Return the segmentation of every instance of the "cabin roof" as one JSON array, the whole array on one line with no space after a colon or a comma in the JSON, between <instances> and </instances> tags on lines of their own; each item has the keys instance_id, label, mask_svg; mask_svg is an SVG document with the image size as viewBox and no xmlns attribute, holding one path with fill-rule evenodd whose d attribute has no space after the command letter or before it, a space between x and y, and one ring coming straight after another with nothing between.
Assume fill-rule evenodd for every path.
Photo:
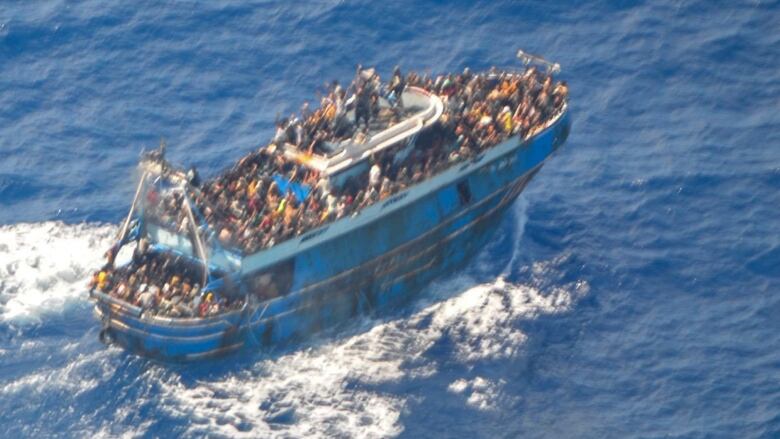
<instances>
[{"instance_id":1,"label":"cabin roof","mask_svg":"<svg viewBox=\"0 0 780 439\"><path fill-rule=\"evenodd\" d=\"M356 136L331 145L334 151L331 155L311 154L300 150L293 145L287 143L283 147L284 155L289 159L310 168L314 169L327 176L331 176L366 160L372 155L411 137L424 128L436 122L440 117L444 108L443 103L439 97L423 89L416 87L407 87L402 96L403 108L399 109L404 119L394 124L388 114L378 116L378 123L372 126L365 135L360 137ZM389 110L388 103L384 101L380 110Z\"/></svg>"}]
</instances>

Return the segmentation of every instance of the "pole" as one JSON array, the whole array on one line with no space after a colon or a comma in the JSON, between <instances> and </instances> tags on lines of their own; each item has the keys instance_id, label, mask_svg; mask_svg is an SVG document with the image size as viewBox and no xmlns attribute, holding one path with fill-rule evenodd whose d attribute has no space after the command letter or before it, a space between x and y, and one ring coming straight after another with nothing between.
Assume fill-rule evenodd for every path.
<instances>
[{"instance_id":1,"label":"pole","mask_svg":"<svg viewBox=\"0 0 780 439\"><path fill-rule=\"evenodd\" d=\"M201 259L204 266L203 279L201 285L206 286L208 279L208 261L194 217L191 207L190 202L185 190L182 187L185 210L187 214L190 225L192 228L192 232L195 238L195 245L198 255Z\"/></svg>"},{"instance_id":2,"label":"pole","mask_svg":"<svg viewBox=\"0 0 780 439\"><path fill-rule=\"evenodd\" d=\"M141 178L135 193L133 201L131 207L118 236L120 242L124 240L126 236L127 231L138 201L148 172L144 172L141 176Z\"/></svg>"}]
</instances>

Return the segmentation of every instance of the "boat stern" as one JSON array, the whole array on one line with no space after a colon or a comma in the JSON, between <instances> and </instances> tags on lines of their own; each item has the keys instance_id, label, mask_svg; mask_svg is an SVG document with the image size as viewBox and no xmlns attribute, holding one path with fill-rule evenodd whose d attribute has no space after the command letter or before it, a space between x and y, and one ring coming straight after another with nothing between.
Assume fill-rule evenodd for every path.
<instances>
[{"instance_id":1,"label":"boat stern","mask_svg":"<svg viewBox=\"0 0 780 439\"><path fill-rule=\"evenodd\" d=\"M233 312L205 318L168 318L149 315L140 308L93 290L89 295L95 303L94 313L102 323L99 339L108 344L117 344L136 354L164 361L181 362L192 361L221 356L242 348L244 344L244 338L240 328L241 312Z\"/></svg>"}]
</instances>

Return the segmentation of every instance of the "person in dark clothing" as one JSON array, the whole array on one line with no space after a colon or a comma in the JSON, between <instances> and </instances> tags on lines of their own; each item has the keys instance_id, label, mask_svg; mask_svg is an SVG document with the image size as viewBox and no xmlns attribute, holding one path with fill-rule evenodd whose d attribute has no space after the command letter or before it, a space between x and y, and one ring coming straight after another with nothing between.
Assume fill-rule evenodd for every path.
<instances>
[{"instance_id":1,"label":"person in dark clothing","mask_svg":"<svg viewBox=\"0 0 780 439\"><path fill-rule=\"evenodd\" d=\"M371 97L369 92L363 87L359 87L356 93L355 122L356 127L359 127L361 119L365 120L366 130L369 125L371 114Z\"/></svg>"},{"instance_id":2,"label":"person in dark clothing","mask_svg":"<svg viewBox=\"0 0 780 439\"><path fill-rule=\"evenodd\" d=\"M201 180L198 172L195 166L192 166L188 172L187 175L190 184L196 188L200 186L201 182Z\"/></svg>"},{"instance_id":3,"label":"person in dark clothing","mask_svg":"<svg viewBox=\"0 0 780 439\"><path fill-rule=\"evenodd\" d=\"M393 74L390 85L390 89L395 98L395 105L398 107L403 107L402 94L404 89L406 85L405 79L401 73L400 67L396 66L394 69Z\"/></svg>"}]
</instances>

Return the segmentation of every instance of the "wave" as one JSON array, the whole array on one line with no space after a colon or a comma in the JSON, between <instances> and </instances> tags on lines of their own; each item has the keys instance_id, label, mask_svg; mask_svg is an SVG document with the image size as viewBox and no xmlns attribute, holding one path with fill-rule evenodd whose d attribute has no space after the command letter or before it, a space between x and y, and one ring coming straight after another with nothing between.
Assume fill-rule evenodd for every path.
<instances>
[{"instance_id":1,"label":"wave","mask_svg":"<svg viewBox=\"0 0 780 439\"><path fill-rule=\"evenodd\" d=\"M380 319L366 316L335 336L327 333L295 350L274 355L260 354L249 361L217 362L227 372L215 373L205 368L164 366L130 356L117 349L104 349L92 339L95 331L83 330L80 339L59 338L53 348L49 339L27 340L27 349L0 353L2 363L22 361L17 357L29 355L33 364L43 364L30 373L21 373L0 385L0 399L11 401L24 397L45 411L58 411L61 404L115 387L139 389L138 394L118 402L113 412L96 406L98 419L91 423L75 419L71 427L84 434L146 434L157 429L181 428L176 432L191 436L222 434L231 437L284 436L305 437L338 436L387 437L403 433L403 413L414 400L407 392L393 392L394 385L439 375L441 358L435 349L444 342L451 348L451 360L466 366L462 376L448 377L447 391L474 409L488 411L507 403L503 381L470 373L478 362L499 360L518 356L528 337L519 327L518 322L568 310L588 289L585 283L568 284L548 290L532 280L553 270L560 261L537 262L531 268L518 265L527 204L522 198L516 202L498 237L476 257L473 269L434 283L402 315ZM54 223L22 224L0 227L0 268L4 276L0 320L18 325L38 321L48 313L60 312L71 303L86 300L83 287L90 270L100 264L102 251L108 246L116 228L109 225L69 225ZM156 425L152 422L125 425L139 411L148 410L151 401L159 415L181 425L174 427ZM530 285L516 284L506 280L516 270L532 272ZM504 268L497 271L496 252L509 240L509 251L503 250ZM16 419L31 419L22 412Z\"/></svg>"},{"instance_id":2,"label":"wave","mask_svg":"<svg viewBox=\"0 0 780 439\"><path fill-rule=\"evenodd\" d=\"M356 335L328 341L276 358L262 359L247 370L212 380L202 380L189 384L182 376L163 383L163 406L173 417L197 420L189 428L188 433L196 436L216 432L232 437L281 436L306 437L335 436L383 437L399 435L403 430L401 419L411 397L382 389L395 384L431 377L439 372L438 356L431 351L444 340L452 346L455 361L468 366L484 360L491 361L518 355L528 336L519 329L517 323L540 315L564 312L589 291L587 283L579 282L544 292L534 286L513 284L503 277L515 268L520 248L520 237L524 228L526 202L521 199L513 210L509 237L512 243L509 261L499 277L490 282L475 284L475 279L496 270L489 262L491 249L487 248L477 257L476 272L434 282L414 305L410 315L382 322L367 318L360 322ZM503 382L477 376L458 378L449 385L449 392L463 396L465 404L480 410L491 410L504 399L502 392ZM552 261L541 266L557 264Z\"/></svg>"},{"instance_id":3,"label":"wave","mask_svg":"<svg viewBox=\"0 0 780 439\"><path fill-rule=\"evenodd\" d=\"M439 372L436 356L429 352L444 340L453 345L455 361L469 366L484 360L497 360L518 355L528 336L516 327L519 321L568 310L577 298L587 293L587 286L581 283L546 294L532 287L512 284L498 279L494 282L469 287L455 297L424 306L409 317L378 324L366 320L361 326L371 328L362 333L254 364L250 369L218 379L187 384L186 379L177 376L162 384L162 405L174 418L196 419L188 432L196 436L215 431L232 437L287 435L298 437L339 436L384 437L400 434L403 430L400 419L407 404L407 397L381 391L382 386L429 377ZM480 410L491 410L501 399L503 381L496 382L477 376L456 378L447 390L464 397L464 403ZM460 291L471 282L466 275L432 286L438 290Z\"/></svg>"},{"instance_id":4,"label":"wave","mask_svg":"<svg viewBox=\"0 0 780 439\"><path fill-rule=\"evenodd\" d=\"M61 313L75 303L86 298L85 293L90 272L102 264L104 251L109 248L117 227L112 225L88 224L67 225L61 222L45 222L41 223L24 223L0 226L0 322L21 326L40 323L42 316L48 313Z\"/></svg>"}]
</instances>

